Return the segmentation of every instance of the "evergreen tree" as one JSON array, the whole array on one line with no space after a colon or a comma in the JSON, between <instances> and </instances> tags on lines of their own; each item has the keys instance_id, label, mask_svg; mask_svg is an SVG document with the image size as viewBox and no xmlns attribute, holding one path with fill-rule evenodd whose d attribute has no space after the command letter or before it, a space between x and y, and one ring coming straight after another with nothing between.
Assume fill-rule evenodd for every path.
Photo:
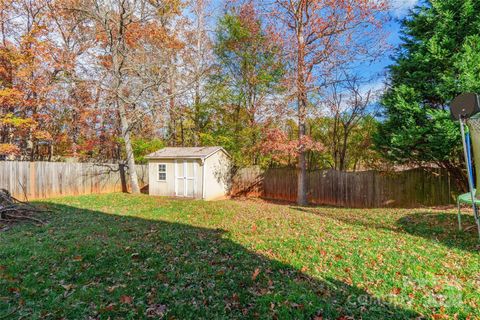
<instances>
[{"instance_id":1,"label":"evergreen tree","mask_svg":"<svg viewBox=\"0 0 480 320\"><path fill-rule=\"evenodd\" d=\"M417 164L434 163L449 170L457 179L463 176L461 160L461 139L458 126L450 117L448 107L450 101L459 93L473 91L480 92L480 78L478 77L480 69L480 2L475 0L434 0L424 2L422 6L417 7L402 22L402 42L395 55L395 63L390 68L390 88L382 99L385 120L380 125L374 140L377 148L385 157L397 163L413 163Z\"/></svg>"}]
</instances>

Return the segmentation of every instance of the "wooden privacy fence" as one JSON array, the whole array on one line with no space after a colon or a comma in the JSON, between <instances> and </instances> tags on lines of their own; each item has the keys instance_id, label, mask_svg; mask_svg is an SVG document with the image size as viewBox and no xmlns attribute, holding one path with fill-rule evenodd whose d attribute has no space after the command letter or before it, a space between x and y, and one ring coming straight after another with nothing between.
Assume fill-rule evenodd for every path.
<instances>
[{"instance_id":1,"label":"wooden privacy fence","mask_svg":"<svg viewBox=\"0 0 480 320\"><path fill-rule=\"evenodd\" d=\"M230 193L235 196L242 196L259 197L263 196L263 182L264 178L263 171L257 166L251 166L253 167L241 168L233 175Z\"/></svg>"},{"instance_id":2,"label":"wooden privacy fence","mask_svg":"<svg viewBox=\"0 0 480 320\"><path fill-rule=\"evenodd\" d=\"M55 162L33 162L11 161L0 161L0 188L7 189L14 196L20 199L33 199L44 198L67 195L77 195L97 193L118 192L124 191L128 186L128 177L126 172L126 168L122 167L118 164L71 163ZM141 186L148 184L148 167L145 165L137 165L136 168Z\"/></svg>"},{"instance_id":3,"label":"wooden privacy fence","mask_svg":"<svg viewBox=\"0 0 480 320\"><path fill-rule=\"evenodd\" d=\"M397 172L382 172L376 171L354 172L345 172L330 170L313 171L308 173L307 194L310 203L336 206L365 208L382 207L410 207L444 205L453 203L455 194L458 194L448 173L440 169L430 169L419 168L415 169ZM254 186L253 193L267 199L278 200L295 201L297 194L297 177L295 169L270 169L262 173L258 168L247 169L240 170L233 180L232 195L250 195L250 186Z\"/></svg>"}]
</instances>

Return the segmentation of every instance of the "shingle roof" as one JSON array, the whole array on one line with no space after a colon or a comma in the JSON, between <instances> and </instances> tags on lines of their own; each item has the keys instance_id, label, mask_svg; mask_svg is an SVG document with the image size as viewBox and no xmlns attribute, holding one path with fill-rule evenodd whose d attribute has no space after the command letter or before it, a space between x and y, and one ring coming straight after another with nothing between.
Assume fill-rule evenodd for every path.
<instances>
[{"instance_id":1,"label":"shingle roof","mask_svg":"<svg viewBox=\"0 0 480 320\"><path fill-rule=\"evenodd\" d=\"M224 151L228 156L228 154L222 147L218 146L212 146L210 147L168 147L161 149L146 156L147 159L157 159L180 158L199 158L203 159L220 150Z\"/></svg>"}]
</instances>

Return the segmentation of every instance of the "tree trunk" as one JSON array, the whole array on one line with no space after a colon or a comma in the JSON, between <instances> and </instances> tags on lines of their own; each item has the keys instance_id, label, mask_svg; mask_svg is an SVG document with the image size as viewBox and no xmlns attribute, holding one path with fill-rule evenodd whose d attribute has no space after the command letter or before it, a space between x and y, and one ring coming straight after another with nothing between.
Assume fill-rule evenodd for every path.
<instances>
[{"instance_id":1,"label":"tree trunk","mask_svg":"<svg viewBox=\"0 0 480 320\"><path fill-rule=\"evenodd\" d=\"M297 185L298 189L297 194L297 204L302 206L308 204L307 200L306 187L307 179L306 181L307 176L306 171L306 165L305 152L303 151L301 152L300 152L298 157L297 178Z\"/></svg>"},{"instance_id":2,"label":"tree trunk","mask_svg":"<svg viewBox=\"0 0 480 320\"><path fill-rule=\"evenodd\" d=\"M127 26L130 21L129 14L128 2L124 1L118 1L118 25L110 25L110 22L103 21L105 30L116 35L110 38L111 56L112 62L112 89L115 94L114 98L115 103L120 119L121 134L124 140L124 143L131 187L131 192L135 194L141 193L135 166L135 162L131 138L131 130L125 106L125 102L122 98L123 92L123 87L125 78L124 69L127 55L126 34Z\"/></svg>"},{"instance_id":3,"label":"tree trunk","mask_svg":"<svg viewBox=\"0 0 480 320\"><path fill-rule=\"evenodd\" d=\"M177 113L175 109L175 96L173 95L175 91L175 73L174 60L171 56L170 60L169 82L167 92L170 97L169 100L169 107L170 123L169 125L171 129L170 136L170 145L175 147L177 144Z\"/></svg>"},{"instance_id":4,"label":"tree trunk","mask_svg":"<svg viewBox=\"0 0 480 320\"><path fill-rule=\"evenodd\" d=\"M251 150L255 150L255 149L257 141L257 133L255 129L256 129L255 116L253 113L251 113L249 121L250 128L254 129L255 130L251 130L250 145ZM252 164L254 165L258 165L258 152L253 151L255 152L252 153Z\"/></svg>"},{"instance_id":5,"label":"tree trunk","mask_svg":"<svg viewBox=\"0 0 480 320\"><path fill-rule=\"evenodd\" d=\"M181 142L181 146L184 147L185 145L185 141L184 128L184 124L183 119L184 118L180 119L180 126Z\"/></svg>"},{"instance_id":6,"label":"tree trunk","mask_svg":"<svg viewBox=\"0 0 480 320\"><path fill-rule=\"evenodd\" d=\"M50 142L48 146L48 161L50 162L52 161L53 151L53 142Z\"/></svg>"},{"instance_id":7,"label":"tree trunk","mask_svg":"<svg viewBox=\"0 0 480 320\"><path fill-rule=\"evenodd\" d=\"M128 188L126 179L125 170L125 166L122 162L121 164L120 162L119 167L120 178L121 182L122 192L126 193L128 192Z\"/></svg>"},{"instance_id":8,"label":"tree trunk","mask_svg":"<svg viewBox=\"0 0 480 320\"><path fill-rule=\"evenodd\" d=\"M194 124L193 141L193 145L196 147L200 146L199 145L201 128L200 121L200 111L201 113L200 106L200 102L199 87L197 84L195 90L194 107Z\"/></svg>"},{"instance_id":9,"label":"tree trunk","mask_svg":"<svg viewBox=\"0 0 480 320\"><path fill-rule=\"evenodd\" d=\"M122 135L124 140L126 155L131 187L131 192L134 194L140 194L140 189L138 179L135 166L135 161L133 152L133 148L131 143L130 130L124 104L120 101L117 102L119 111L121 125Z\"/></svg>"},{"instance_id":10,"label":"tree trunk","mask_svg":"<svg viewBox=\"0 0 480 320\"><path fill-rule=\"evenodd\" d=\"M307 96L306 90L305 65L305 56L304 52L305 46L302 23L298 23L297 32L298 58L297 63L297 96L298 118L298 134L299 144L297 170L297 205L307 205L306 182L307 184L306 173L306 161L305 152L303 144L303 137L305 136ZM299 10L302 12L303 8ZM299 14L303 16L303 13ZM299 19L301 22L303 19Z\"/></svg>"},{"instance_id":11,"label":"tree trunk","mask_svg":"<svg viewBox=\"0 0 480 320\"><path fill-rule=\"evenodd\" d=\"M347 169L346 163L347 151L348 134L349 134L348 128L344 128L343 140L342 143L340 155L340 163L339 170L342 171L346 171Z\"/></svg>"},{"instance_id":12,"label":"tree trunk","mask_svg":"<svg viewBox=\"0 0 480 320\"><path fill-rule=\"evenodd\" d=\"M204 1L197 1L196 4L197 23L196 56L196 60L194 64L195 71L195 82L194 86L195 90L194 97L194 123L193 144L195 147L199 146L200 137L201 129L201 123L200 125L201 118L200 114L201 110L200 84L201 78L200 73L201 75L200 65L202 62L202 38L204 27Z\"/></svg>"},{"instance_id":13,"label":"tree trunk","mask_svg":"<svg viewBox=\"0 0 480 320\"><path fill-rule=\"evenodd\" d=\"M177 146L177 127L176 116L172 109L170 112L169 127L169 145L174 147ZM172 104L172 102L169 103Z\"/></svg>"}]
</instances>

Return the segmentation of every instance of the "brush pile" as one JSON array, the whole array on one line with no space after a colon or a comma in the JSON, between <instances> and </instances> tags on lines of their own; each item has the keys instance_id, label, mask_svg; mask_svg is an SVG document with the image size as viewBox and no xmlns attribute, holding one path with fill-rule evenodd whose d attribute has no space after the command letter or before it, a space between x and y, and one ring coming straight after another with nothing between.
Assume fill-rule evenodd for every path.
<instances>
[{"instance_id":1,"label":"brush pile","mask_svg":"<svg viewBox=\"0 0 480 320\"><path fill-rule=\"evenodd\" d=\"M22 221L28 221L32 222L37 225L41 225L45 223L45 222L33 216L37 213L41 212L45 212L45 210L37 208L27 202L20 201L12 196L9 191L4 189L0 189L0 231L4 229L8 229L11 224Z\"/></svg>"}]
</instances>

